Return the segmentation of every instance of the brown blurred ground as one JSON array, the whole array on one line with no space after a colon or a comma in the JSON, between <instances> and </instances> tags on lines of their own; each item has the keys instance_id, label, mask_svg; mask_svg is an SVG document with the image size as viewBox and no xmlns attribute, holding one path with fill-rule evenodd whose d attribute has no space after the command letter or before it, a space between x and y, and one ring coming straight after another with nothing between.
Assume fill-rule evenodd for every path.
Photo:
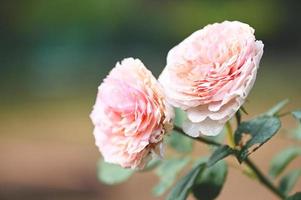
<instances>
[{"instance_id":1,"label":"brown blurred ground","mask_svg":"<svg viewBox=\"0 0 301 200\"><path fill-rule=\"evenodd\" d=\"M88 116L94 101L94 96L90 96L86 99L52 100L2 105L0 115L0 200L29 199L58 199L81 199L86 200L91 199L103 199L108 200L119 199L140 200L155 199L151 194L151 189L155 184L157 180L156 176L151 173L138 174L122 185L111 187L103 185L96 180L96 162L99 157L99 153L94 145L94 139L92 135L92 127ZM300 82L297 78L300 70L295 67L296 71L286 71L285 67L272 69L274 65L268 63L260 70L258 79L246 107L251 116L266 109L274 103L286 96L290 98L292 103L287 110L301 106ZM226 184L219 199L269 200L276 199L274 195L256 182L245 177L236 169L231 168ZM279 134L254 154L252 159L267 173L270 158L283 148L294 142L286 140ZM294 121L287 116L284 120L284 130L295 125ZM196 145L195 154L204 155L204 145ZM301 158L293 162L290 168L301 167ZM301 190L300 180L294 191ZM278 62L278 66L284 64ZM235 163L234 159L229 161Z\"/></svg>"}]
</instances>

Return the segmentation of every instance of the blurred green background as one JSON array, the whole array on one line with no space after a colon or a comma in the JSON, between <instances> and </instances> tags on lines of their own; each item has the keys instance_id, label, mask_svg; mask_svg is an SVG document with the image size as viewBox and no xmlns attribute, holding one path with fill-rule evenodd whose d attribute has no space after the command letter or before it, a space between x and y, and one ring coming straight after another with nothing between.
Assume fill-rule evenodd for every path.
<instances>
[{"instance_id":1,"label":"blurred green background","mask_svg":"<svg viewBox=\"0 0 301 200\"><path fill-rule=\"evenodd\" d=\"M92 126L88 117L95 99L97 87L115 63L126 57L140 58L157 77L164 66L167 53L171 48L193 32L210 23L219 22L226 20L238 20L249 24L256 29L256 37L264 42L265 50L257 81L246 106L251 115L266 109L272 104L286 97L291 99L291 108L301 107L301 63L300 59L301 47L301 2L296 0L251 0L241 1L231 0L227 1L217 0L122 0L118 1L108 0L4 0L0 2L0 158L0 199L119 199L152 199L151 188L157 180L152 174L140 174L133 177L130 182L113 188L102 185L96 181L96 162L100 155L94 145ZM240 174L235 171L230 173L228 183L219 199L274 199L275 197L255 183L244 178L237 178ZM266 158L278 153L269 142L254 158L266 169L268 165ZM291 143L277 138L271 142L280 147ZM236 187L241 187L235 198L231 195ZM288 118L285 125L295 126ZM255 194L249 189L253 188L260 192Z\"/></svg>"}]
</instances>

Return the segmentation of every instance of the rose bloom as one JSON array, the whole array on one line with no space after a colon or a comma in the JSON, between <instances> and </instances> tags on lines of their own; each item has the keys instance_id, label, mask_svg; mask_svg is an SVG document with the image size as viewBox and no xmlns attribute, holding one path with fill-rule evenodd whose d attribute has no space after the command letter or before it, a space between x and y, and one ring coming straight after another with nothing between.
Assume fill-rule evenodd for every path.
<instances>
[{"instance_id":1,"label":"rose bloom","mask_svg":"<svg viewBox=\"0 0 301 200\"><path fill-rule=\"evenodd\" d=\"M169 102L175 107L181 108L186 111L188 120L183 126L184 131L193 137L197 137L201 134L212 136L216 135L222 131L224 125L237 111L244 102L254 83L259 63L263 53L263 42L255 40L254 29L247 24L236 21L230 22L225 20L225 22L208 25L202 29L195 32L179 44L169 51L167 58L167 65L158 79L163 86Z\"/></svg>"},{"instance_id":2,"label":"rose bloom","mask_svg":"<svg viewBox=\"0 0 301 200\"><path fill-rule=\"evenodd\" d=\"M91 118L95 127L94 132L96 143L106 162L118 164L126 168L143 168L151 153L162 155L162 141L164 134L172 128L171 120L173 116L173 112L170 106L166 103L164 95L161 87L150 71L148 71L140 60L131 58L126 58L121 63L117 63L115 67L99 87L96 102L93 110L91 114Z\"/></svg>"}]
</instances>

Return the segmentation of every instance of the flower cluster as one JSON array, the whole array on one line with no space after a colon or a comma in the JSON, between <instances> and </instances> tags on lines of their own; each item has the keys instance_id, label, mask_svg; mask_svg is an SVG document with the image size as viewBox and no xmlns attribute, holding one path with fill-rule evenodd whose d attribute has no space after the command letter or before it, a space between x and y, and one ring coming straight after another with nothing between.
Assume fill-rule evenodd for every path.
<instances>
[{"instance_id":1,"label":"flower cluster","mask_svg":"<svg viewBox=\"0 0 301 200\"><path fill-rule=\"evenodd\" d=\"M260 60L263 53L263 43L255 39L253 28L246 24L236 21L232 22L226 21L209 25L197 31L169 51L165 68L157 81L139 59L128 58L117 64L100 86L94 108L91 115L94 126L94 134L96 143L106 162L118 164L126 168L143 168L152 153L162 155L163 136L172 129L173 110L171 106L179 108L186 111L188 119L183 127L186 133L193 137L197 137L201 134L208 135L216 135L222 130L225 123L231 118L244 102L254 83Z\"/></svg>"}]
</instances>

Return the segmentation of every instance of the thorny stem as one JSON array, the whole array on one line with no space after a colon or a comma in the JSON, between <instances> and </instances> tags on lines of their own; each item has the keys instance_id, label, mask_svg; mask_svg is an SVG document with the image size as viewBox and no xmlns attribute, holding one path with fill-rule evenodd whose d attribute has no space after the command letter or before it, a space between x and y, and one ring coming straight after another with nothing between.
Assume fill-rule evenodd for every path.
<instances>
[{"instance_id":1,"label":"thorny stem","mask_svg":"<svg viewBox=\"0 0 301 200\"><path fill-rule=\"evenodd\" d=\"M276 195L281 199L286 199L286 196L281 192L278 189L269 179L269 178L264 175L257 167L248 157L244 162L254 173L257 177L260 182L261 183L265 186L272 192ZM224 145L222 144L207 138L203 137L199 137L195 138L188 135L184 133L184 132L181 127L175 126L174 125L174 130L183 135L190 138L206 144L216 146L218 147Z\"/></svg>"}]
</instances>

